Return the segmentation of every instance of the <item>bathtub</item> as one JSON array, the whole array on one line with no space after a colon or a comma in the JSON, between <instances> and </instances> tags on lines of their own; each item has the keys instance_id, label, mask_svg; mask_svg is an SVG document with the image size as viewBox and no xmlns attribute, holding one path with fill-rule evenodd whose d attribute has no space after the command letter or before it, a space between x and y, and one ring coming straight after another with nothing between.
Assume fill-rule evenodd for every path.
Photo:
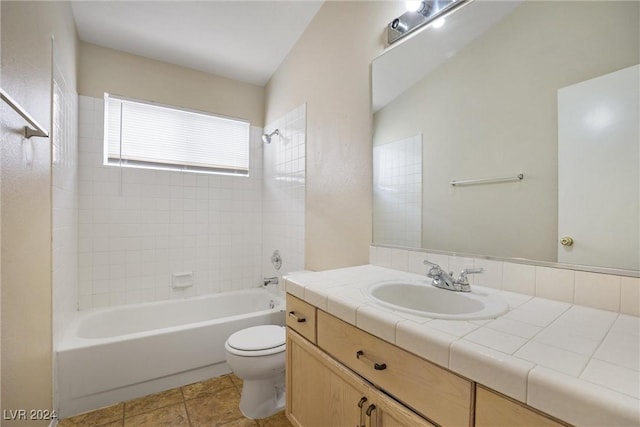
<instances>
[{"instance_id":1,"label":"bathtub","mask_svg":"<svg viewBox=\"0 0 640 427\"><path fill-rule=\"evenodd\" d=\"M264 289L249 289L186 299L122 306L78 312L61 335L56 347L56 389L58 416L62 418L152 393L222 375L231 372L225 361L224 343L231 334L246 327L264 324L284 324L284 299Z\"/></svg>"}]
</instances>

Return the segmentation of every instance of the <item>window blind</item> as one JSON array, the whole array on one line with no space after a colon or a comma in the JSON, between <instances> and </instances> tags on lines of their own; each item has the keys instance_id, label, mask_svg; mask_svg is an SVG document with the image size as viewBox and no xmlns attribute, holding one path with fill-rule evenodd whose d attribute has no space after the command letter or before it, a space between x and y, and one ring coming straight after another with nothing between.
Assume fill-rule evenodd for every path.
<instances>
[{"instance_id":1,"label":"window blind","mask_svg":"<svg viewBox=\"0 0 640 427\"><path fill-rule=\"evenodd\" d=\"M246 120L235 119L140 101L117 97L105 94L105 163L118 165L229 173L248 175L249 163L249 124Z\"/></svg>"}]
</instances>

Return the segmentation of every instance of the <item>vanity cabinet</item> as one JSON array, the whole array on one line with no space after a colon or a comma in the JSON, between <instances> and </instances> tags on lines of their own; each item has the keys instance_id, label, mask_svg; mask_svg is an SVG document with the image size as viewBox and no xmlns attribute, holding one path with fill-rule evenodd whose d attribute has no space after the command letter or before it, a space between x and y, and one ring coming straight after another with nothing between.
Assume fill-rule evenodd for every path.
<instances>
[{"instance_id":1,"label":"vanity cabinet","mask_svg":"<svg viewBox=\"0 0 640 427\"><path fill-rule=\"evenodd\" d=\"M287 314L286 317L286 325L290 328L294 330L313 343L316 343L316 315L317 309L312 305L294 296L287 294L286 299Z\"/></svg>"},{"instance_id":2,"label":"vanity cabinet","mask_svg":"<svg viewBox=\"0 0 640 427\"><path fill-rule=\"evenodd\" d=\"M335 317L298 298L287 294L287 361L286 376L287 394L286 415L296 427L354 426L359 427L396 427L400 426L427 427L436 424L441 426L512 427L538 426L543 427L559 427L565 424L519 402L515 401L408 352Z\"/></svg>"},{"instance_id":3,"label":"vanity cabinet","mask_svg":"<svg viewBox=\"0 0 640 427\"><path fill-rule=\"evenodd\" d=\"M501 426L510 427L527 427L531 426L546 427L562 427L568 425L555 420L520 403L492 391L482 386L477 385L476 390L476 399L475 422L475 427L497 427Z\"/></svg>"},{"instance_id":4,"label":"vanity cabinet","mask_svg":"<svg viewBox=\"0 0 640 427\"><path fill-rule=\"evenodd\" d=\"M384 394L337 362L290 328L287 333L287 416L295 426L313 427L340 426L373 427L395 427L400 426L433 427L430 423Z\"/></svg>"},{"instance_id":5,"label":"vanity cabinet","mask_svg":"<svg viewBox=\"0 0 640 427\"><path fill-rule=\"evenodd\" d=\"M443 426L468 426L471 422L473 386L472 382L361 330L323 311L317 311L317 345L330 355L366 379L426 417Z\"/></svg>"}]
</instances>

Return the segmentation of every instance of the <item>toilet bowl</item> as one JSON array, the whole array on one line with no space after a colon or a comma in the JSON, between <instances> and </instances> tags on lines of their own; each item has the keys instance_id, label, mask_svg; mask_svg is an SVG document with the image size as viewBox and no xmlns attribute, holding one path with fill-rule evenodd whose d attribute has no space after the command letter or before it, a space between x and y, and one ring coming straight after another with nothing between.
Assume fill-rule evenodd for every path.
<instances>
[{"instance_id":1,"label":"toilet bowl","mask_svg":"<svg viewBox=\"0 0 640 427\"><path fill-rule=\"evenodd\" d=\"M227 363L236 376L243 380L240 404L240 410L247 417L253 419L265 418L284 408L285 402L285 346L286 336L284 327L275 325L262 325L244 329L233 334L225 341L226 359Z\"/></svg>"}]
</instances>

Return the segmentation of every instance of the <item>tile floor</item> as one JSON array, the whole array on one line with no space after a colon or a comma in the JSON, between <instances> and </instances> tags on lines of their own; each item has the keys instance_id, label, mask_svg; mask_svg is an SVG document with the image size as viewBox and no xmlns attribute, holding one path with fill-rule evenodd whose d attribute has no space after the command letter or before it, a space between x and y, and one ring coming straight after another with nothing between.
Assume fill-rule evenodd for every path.
<instances>
[{"instance_id":1,"label":"tile floor","mask_svg":"<svg viewBox=\"0 0 640 427\"><path fill-rule=\"evenodd\" d=\"M291 427L283 411L263 420L252 420L244 417L239 409L239 403L242 380L231 374L136 399L61 420L57 427L183 427Z\"/></svg>"}]
</instances>

